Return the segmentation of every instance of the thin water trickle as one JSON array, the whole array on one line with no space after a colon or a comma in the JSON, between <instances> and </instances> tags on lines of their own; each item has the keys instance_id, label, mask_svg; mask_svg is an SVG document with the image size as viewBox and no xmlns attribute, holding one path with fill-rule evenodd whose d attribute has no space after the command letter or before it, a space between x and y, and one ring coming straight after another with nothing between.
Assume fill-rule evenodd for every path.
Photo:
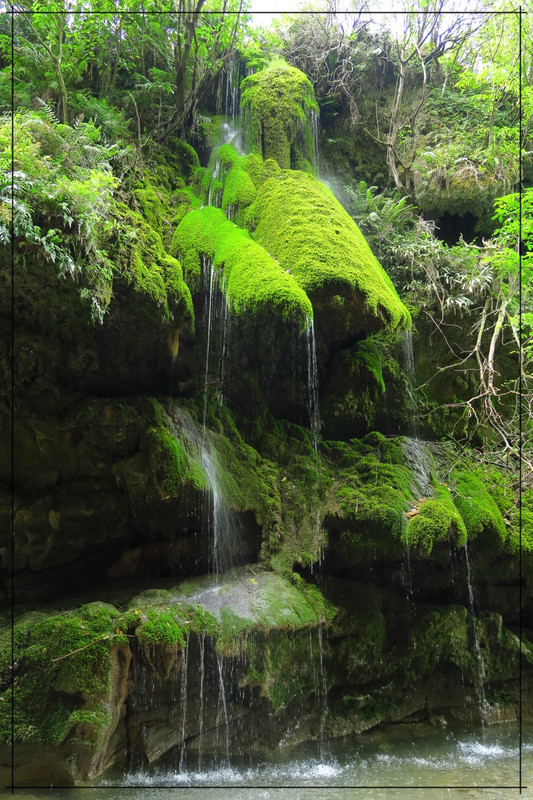
<instances>
[{"instance_id":1,"label":"thin water trickle","mask_svg":"<svg viewBox=\"0 0 533 800\"><path fill-rule=\"evenodd\" d=\"M187 637L185 645L182 651L181 684L180 701L181 699L181 744L179 764L179 768L180 772L183 771L186 745L186 728L187 706L187 691L188 669L188 653L189 637Z\"/></svg>"},{"instance_id":2,"label":"thin water trickle","mask_svg":"<svg viewBox=\"0 0 533 800\"><path fill-rule=\"evenodd\" d=\"M476 692L478 696L478 702L482 725L484 728L484 720L485 714L489 707L486 697L484 688L485 670L485 664L478 634L477 619L475 612L472 573L467 544L465 541L464 551L465 555L469 608L472 622L472 626L475 648L475 673Z\"/></svg>"},{"instance_id":3,"label":"thin water trickle","mask_svg":"<svg viewBox=\"0 0 533 800\"><path fill-rule=\"evenodd\" d=\"M200 669L199 705L199 716L198 739L198 770L201 771L202 767L202 756L203 734L204 701L205 660L205 634L201 634L198 638L200 653L199 665Z\"/></svg>"},{"instance_id":4,"label":"thin water trickle","mask_svg":"<svg viewBox=\"0 0 533 800\"><path fill-rule=\"evenodd\" d=\"M319 743L319 755L321 759L325 759L330 752L329 742L325 734L325 723L328 709L327 690L327 679L324 664L323 630L321 620L318 623L317 632L319 648L319 698L321 698L321 705Z\"/></svg>"},{"instance_id":5,"label":"thin water trickle","mask_svg":"<svg viewBox=\"0 0 533 800\"><path fill-rule=\"evenodd\" d=\"M209 284L207 300L208 304L207 321L207 339L204 384L204 400L203 423L203 439L205 439L208 388L209 366L211 339L212 320L213 298L213 293L214 271L212 263L212 259L202 256L202 263L203 281L204 285Z\"/></svg>"},{"instance_id":6,"label":"thin water trickle","mask_svg":"<svg viewBox=\"0 0 533 800\"><path fill-rule=\"evenodd\" d=\"M320 175L319 150L319 118L317 113L312 109L311 114L312 133L313 137L314 153L317 171Z\"/></svg>"},{"instance_id":7,"label":"thin water trickle","mask_svg":"<svg viewBox=\"0 0 533 800\"><path fill-rule=\"evenodd\" d=\"M230 764L230 753L228 716L227 711L226 697L222 666L222 662L223 658L221 654L217 652L216 657L218 669L219 683L219 700L217 712L217 731L220 727L221 721L220 712L223 712L225 739L225 743L227 763L228 767Z\"/></svg>"},{"instance_id":8,"label":"thin water trickle","mask_svg":"<svg viewBox=\"0 0 533 800\"><path fill-rule=\"evenodd\" d=\"M407 380L407 387L410 417L410 428L409 433L414 439L418 439L420 427L420 417L417 398L416 397L416 373L413 344L413 338L411 329L402 333L404 361L404 367Z\"/></svg>"},{"instance_id":9,"label":"thin water trickle","mask_svg":"<svg viewBox=\"0 0 533 800\"><path fill-rule=\"evenodd\" d=\"M219 178L220 168L220 162L217 157L215 163L215 167L212 174L209 184L208 193L208 205L213 205L218 208L219 193L214 194L214 201L216 202L212 203L213 192L212 190L214 181Z\"/></svg>"},{"instance_id":10,"label":"thin water trickle","mask_svg":"<svg viewBox=\"0 0 533 800\"><path fill-rule=\"evenodd\" d=\"M306 332L307 366L307 401L310 427L313 435L313 445L316 453L318 456L318 444L320 428L319 401L319 384L316 349L316 342L314 326L314 321L310 319Z\"/></svg>"}]
</instances>

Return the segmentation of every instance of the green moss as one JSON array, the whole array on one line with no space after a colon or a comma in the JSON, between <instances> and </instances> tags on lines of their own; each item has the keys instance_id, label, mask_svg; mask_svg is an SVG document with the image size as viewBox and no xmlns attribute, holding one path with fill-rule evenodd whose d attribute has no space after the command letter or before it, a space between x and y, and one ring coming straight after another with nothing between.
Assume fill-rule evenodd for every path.
<instances>
[{"instance_id":1,"label":"green moss","mask_svg":"<svg viewBox=\"0 0 533 800\"><path fill-rule=\"evenodd\" d=\"M274 59L267 68L244 79L241 85L242 91L242 107L246 122L247 140L248 149L265 159L273 158L284 168L299 168L305 160L316 170L316 162L312 129L311 112L317 113L318 109L312 85L304 73L280 59Z\"/></svg>"},{"instance_id":2,"label":"green moss","mask_svg":"<svg viewBox=\"0 0 533 800\"><path fill-rule=\"evenodd\" d=\"M385 383L383 378L384 360L384 349L381 342L375 337L368 337L359 344L356 352L355 361L363 365L374 378L380 389L381 393L385 393L386 389Z\"/></svg>"},{"instance_id":3,"label":"green moss","mask_svg":"<svg viewBox=\"0 0 533 800\"><path fill-rule=\"evenodd\" d=\"M114 268L118 279L132 286L138 295L150 300L158 320L167 323L173 321L176 327L192 329L194 318L192 300L189 289L183 280L181 264L165 252L159 234L148 225L139 213L132 211L123 204L118 204L116 224L116 244L114 250Z\"/></svg>"},{"instance_id":4,"label":"green moss","mask_svg":"<svg viewBox=\"0 0 533 800\"><path fill-rule=\"evenodd\" d=\"M150 450L150 460L160 486L164 492L174 496L180 487L188 483L198 490L206 489L209 484L198 459L178 441L172 429L171 422L163 408L155 399L150 402L155 424L147 428L146 435Z\"/></svg>"},{"instance_id":5,"label":"green moss","mask_svg":"<svg viewBox=\"0 0 533 800\"><path fill-rule=\"evenodd\" d=\"M417 513L409 522L406 533L406 541L408 545L420 548L430 555L435 543L441 541L446 541L452 538L462 547L467 541L467 528L453 501L449 488L445 485L434 485L434 499L425 500L420 506Z\"/></svg>"},{"instance_id":6,"label":"green moss","mask_svg":"<svg viewBox=\"0 0 533 800\"><path fill-rule=\"evenodd\" d=\"M185 647L188 631L187 620L182 617L178 609L170 608L163 608L155 609L153 608L148 611L147 618L136 630L137 637L141 640L166 644L177 645L181 648Z\"/></svg>"},{"instance_id":7,"label":"green moss","mask_svg":"<svg viewBox=\"0 0 533 800\"><path fill-rule=\"evenodd\" d=\"M381 434L372 433L362 441L352 440L349 446L341 443L328 443L328 453L336 462L337 488L335 498L344 519L351 523L343 535L348 541L357 542L365 547L375 547L377 540L388 543L389 547L393 546L393 542L400 543L406 527L405 512L411 499L411 471L405 464L405 458L398 454L398 444L385 439Z\"/></svg>"},{"instance_id":8,"label":"green moss","mask_svg":"<svg viewBox=\"0 0 533 800\"><path fill-rule=\"evenodd\" d=\"M184 647L190 634L215 636L219 630L219 623L211 612L196 604L185 601L176 602L174 590L148 590L130 600L128 610L118 617L115 624L121 634L131 630L141 640L152 643L177 645L179 649Z\"/></svg>"},{"instance_id":9,"label":"green moss","mask_svg":"<svg viewBox=\"0 0 533 800\"><path fill-rule=\"evenodd\" d=\"M358 227L329 190L310 175L286 170L266 180L258 190L257 197L247 212L247 226L254 231L254 237L279 263L282 268L290 272L304 291L312 298L314 306L326 304L332 319L330 324L337 328L341 326L345 335L358 330L365 324L371 327L410 325L410 314L400 300L390 280L372 253ZM338 313L339 297L343 303L342 315Z\"/></svg>"},{"instance_id":10,"label":"green moss","mask_svg":"<svg viewBox=\"0 0 533 800\"><path fill-rule=\"evenodd\" d=\"M254 201L256 193L256 188L248 172L238 165L234 165L231 169L224 183L222 202L222 209L226 212L232 210L232 218L235 222L239 223L243 216L245 209Z\"/></svg>"},{"instance_id":11,"label":"green moss","mask_svg":"<svg viewBox=\"0 0 533 800\"><path fill-rule=\"evenodd\" d=\"M195 171L199 166L199 159L198 155L192 146L183 140L170 138L169 144L177 160L180 173L187 182L191 181Z\"/></svg>"},{"instance_id":12,"label":"green moss","mask_svg":"<svg viewBox=\"0 0 533 800\"><path fill-rule=\"evenodd\" d=\"M494 478L494 470L490 470L490 475L485 474L483 467L466 471L454 471L453 478L456 485L456 494L454 502L464 521L469 538L473 538L487 530L492 530L500 536L502 542L506 540L508 533L499 507L490 490L491 482ZM500 502L504 499L500 495Z\"/></svg>"},{"instance_id":13,"label":"green moss","mask_svg":"<svg viewBox=\"0 0 533 800\"><path fill-rule=\"evenodd\" d=\"M255 187L258 188L262 181L263 165L263 160L253 153L249 153L244 160L244 168L250 177Z\"/></svg>"},{"instance_id":14,"label":"green moss","mask_svg":"<svg viewBox=\"0 0 533 800\"><path fill-rule=\"evenodd\" d=\"M160 194L153 185L148 184L144 187L134 191L133 194L141 208L142 215L148 223L160 236L162 235L163 213L163 205Z\"/></svg>"},{"instance_id":15,"label":"green moss","mask_svg":"<svg viewBox=\"0 0 533 800\"><path fill-rule=\"evenodd\" d=\"M206 207L200 210L193 211L186 216L177 228L172 241L171 252L180 256L187 282L193 291L199 291L201 284L201 257L213 259L213 267L220 272L219 278L233 314L254 314L271 311L287 320L299 320L302 328L306 326L313 313L310 302L294 278L285 272L273 258L243 230L228 221L220 209Z\"/></svg>"},{"instance_id":16,"label":"green moss","mask_svg":"<svg viewBox=\"0 0 533 800\"><path fill-rule=\"evenodd\" d=\"M246 646L246 641L248 633L254 629L254 621L249 618L239 616L231 609L226 606L222 606L220 613L220 628L218 633L216 646L218 651L229 655L241 653Z\"/></svg>"},{"instance_id":17,"label":"green moss","mask_svg":"<svg viewBox=\"0 0 533 800\"><path fill-rule=\"evenodd\" d=\"M14 630L14 656L17 666L14 684L4 693L0 709L0 727L5 744L9 741L11 702L13 697L15 712L14 741L53 744L60 744L79 720L79 714L90 715L92 723L91 738L95 744L100 741L108 726L108 717L100 716L100 711L109 700L111 688L111 667L110 648L114 641L114 621L118 614L114 607L101 603L90 603L75 611L53 614L33 612L16 619ZM4 629L0 636L0 667L4 675L11 658L11 630Z\"/></svg>"}]
</instances>

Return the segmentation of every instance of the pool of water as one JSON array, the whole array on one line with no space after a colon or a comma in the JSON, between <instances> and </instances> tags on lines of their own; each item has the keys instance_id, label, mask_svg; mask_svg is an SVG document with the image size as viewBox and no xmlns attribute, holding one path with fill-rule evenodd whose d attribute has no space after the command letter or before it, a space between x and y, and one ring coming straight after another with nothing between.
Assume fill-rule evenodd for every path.
<instances>
[{"instance_id":1,"label":"pool of water","mask_svg":"<svg viewBox=\"0 0 533 800\"><path fill-rule=\"evenodd\" d=\"M196 756L179 771L177 762L166 761L145 771L108 773L99 785L78 789L18 790L16 796L25 800L45 797L54 800L171 800L282 800L348 800L352 798L392 799L427 798L434 800L461 798L485 798L489 800L509 800L516 797L533 797L533 724L523 726L523 745L520 753L517 723L507 723L482 729L468 728L441 728L423 724L397 726L332 741L321 747L315 743L288 747L261 757L221 759L214 763ZM521 767L523 794L519 793Z\"/></svg>"}]
</instances>

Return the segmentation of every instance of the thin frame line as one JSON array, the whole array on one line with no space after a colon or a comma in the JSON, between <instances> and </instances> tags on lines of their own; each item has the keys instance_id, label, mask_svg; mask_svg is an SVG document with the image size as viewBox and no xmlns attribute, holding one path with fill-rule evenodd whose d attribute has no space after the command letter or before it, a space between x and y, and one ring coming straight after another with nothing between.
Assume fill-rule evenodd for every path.
<instances>
[{"instance_id":1,"label":"thin frame line","mask_svg":"<svg viewBox=\"0 0 533 800\"><path fill-rule=\"evenodd\" d=\"M14 226L14 110L15 84L14 74L15 68L14 29L15 12L13 4L11 7L11 105L12 109L11 120L11 215L10 224L11 246L11 395L11 536L11 556L10 560L11 574L11 621L12 625L11 636L11 772L12 795L14 791L15 763L15 702L14 685L15 641L14 629L15 623L14 583L15 565L15 468L15 343L15 302L14 287L15 283L14 252L15 245Z\"/></svg>"},{"instance_id":2,"label":"thin frame line","mask_svg":"<svg viewBox=\"0 0 533 800\"><path fill-rule=\"evenodd\" d=\"M518 236L518 276L519 328L518 361L519 373L518 396L518 425L519 431L518 452L519 460L518 469L519 491L518 515L519 553L519 693L518 716L519 751L519 775L520 793L522 793L523 749L522 680L523 675L522 660L522 638L523 634L522 621L523 609L522 602L523 597L522 590L523 575L522 564L522 481L523 477L522 460L523 416L522 402L523 398L522 365L523 352L522 345L522 262L522 153L522 18L523 10L521 5L518 16L519 28L519 188L518 199L519 205Z\"/></svg>"}]
</instances>

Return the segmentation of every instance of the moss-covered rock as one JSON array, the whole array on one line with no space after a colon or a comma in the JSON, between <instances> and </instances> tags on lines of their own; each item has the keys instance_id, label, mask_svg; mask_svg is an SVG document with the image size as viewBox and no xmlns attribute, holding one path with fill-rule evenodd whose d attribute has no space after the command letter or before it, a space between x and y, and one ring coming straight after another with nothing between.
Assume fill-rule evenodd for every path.
<instances>
[{"instance_id":1,"label":"moss-covered rock","mask_svg":"<svg viewBox=\"0 0 533 800\"><path fill-rule=\"evenodd\" d=\"M355 223L327 188L310 175L295 171L284 170L264 181L247 213L247 226L253 231L254 239L279 261L280 266L291 274L311 299L322 331L327 341L345 339L364 330L374 330L386 327L406 326L410 324L410 314L400 301L390 280L377 261Z\"/></svg>"},{"instance_id":2,"label":"moss-covered rock","mask_svg":"<svg viewBox=\"0 0 533 800\"><path fill-rule=\"evenodd\" d=\"M464 546L467 539L467 529L462 517L454 504L448 486L437 484L434 488L434 498L424 500L418 505L409 522L406 533L407 546L423 548L430 555L435 542L453 540L460 546Z\"/></svg>"},{"instance_id":3,"label":"moss-covered rock","mask_svg":"<svg viewBox=\"0 0 533 800\"><path fill-rule=\"evenodd\" d=\"M251 238L248 233L228 221L221 210L206 207L200 210L193 211L182 220L174 235L171 251L180 255L188 285L195 291L200 290L202 277L202 259L210 259L214 268L218 273L218 281L227 298L232 313L256 315L272 310L284 320L298 322L304 328L312 316L312 308L309 300L294 278L284 270L268 252Z\"/></svg>"},{"instance_id":4,"label":"moss-covered rock","mask_svg":"<svg viewBox=\"0 0 533 800\"><path fill-rule=\"evenodd\" d=\"M313 129L312 114L318 115L318 108L311 83L304 73L278 58L266 68L245 78L242 83L242 108L246 119L247 141L248 149L266 159L273 159L283 168L287 168L317 170Z\"/></svg>"}]
</instances>

